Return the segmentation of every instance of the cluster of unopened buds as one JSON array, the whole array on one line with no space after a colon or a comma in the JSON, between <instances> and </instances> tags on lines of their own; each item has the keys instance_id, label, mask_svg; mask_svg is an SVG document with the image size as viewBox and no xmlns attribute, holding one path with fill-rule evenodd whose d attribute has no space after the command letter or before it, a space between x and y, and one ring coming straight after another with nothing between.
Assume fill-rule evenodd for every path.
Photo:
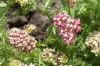
<instances>
[{"instance_id":1,"label":"cluster of unopened buds","mask_svg":"<svg viewBox=\"0 0 100 66\"><path fill-rule=\"evenodd\" d=\"M42 50L44 51L41 53L41 54L43 58L44 61L48 61L52 63L53 65L58 66L64 66L64 63L65 65L68 61L68 58L64 53L60 52L57 51L56 53L54 49L46 48Z\"/></svg>"},{"instance_id":2,"label":"cluster of unopened buds","mask_svg":"<svg viewBox=\"0 0 100 66\"><path fill-rule=\"evenodd\" d=\"M42 54L41 54L45 62L46 61L53 61L54 53L53 55L54 51L53 49L46 48L44 49L43 50Z\"/></svg>"},{"instance_id":3,"label":"cluster of unopened buds","mask_svg":"<svg viewBox=\"0 0 100 66\"><path fill-rule=\"evenodd\" d=\"M66 13L59 13L55 16L54 16L53 20L55 25L57 26L58 30L58 34L61 35L64 42L64 43L71 44L72 44L73 40L74 40L75 34L81 31L80 20L81 19L76 19L72 18Z\"/></svg>"},{"instance_id":4,"label":"cluster of unopened buds","mask_svg":"<svg viewBox=\"0 0 100 66\"><path fill-rule=\"evenodd\" d=\"M25 25L22 29L26 30L29 34L33 34L37 32L37 27L35 25L31 24L26 24L28 25Z\"/></svg>"},{"instance_id":5,"label":"cluster of unopened buds","mask_svg":"<svg viewBox=\"0 0 100 66\"><path fill-rule=\"evenodd\" d=\"M53 64L56 66L66 66L67 61L68 63L68 58L63 52L57 51L56 54L55 58L54 56Z\"/></svg>"},{"instance_id":6,"label":"cluster of unopened buds","mask_svg":"<svg viewBox=\"0 0 100 66\"><path fill-rule=\"evenodd\" d=\"M91 49L91 52L95 54L95 56L99 56L98 55L100 51L100 32L93 32L92 34L91 32L87 38L85 43L87 47Z\"/></svg>"},{"instance_id":7,"label":"cluster of unopened buds","mask_svg":"<svg viewBox=\"0 0 100 66\"><path fill-rule=\"evenodd\" d=\"M8 37L10 44L16 48L18 48L18 49L23 51L26 52L30 52L34 49L36 48L36 44L37 42L34 37L30 36L27 31L16 28L11 28L13 29L10 29L8 33Z\"/></svg>"}]
</instances>

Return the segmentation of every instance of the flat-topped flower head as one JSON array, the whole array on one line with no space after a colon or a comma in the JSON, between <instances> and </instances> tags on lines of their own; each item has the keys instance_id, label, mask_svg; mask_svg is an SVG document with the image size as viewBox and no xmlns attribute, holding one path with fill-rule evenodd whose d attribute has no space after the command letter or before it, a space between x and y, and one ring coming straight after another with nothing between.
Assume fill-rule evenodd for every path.
<instances>
[{"instance_id":1,"label":"flat-topped flower head","mask_svg":"<svg viewBox=\"0 0 100 66\"><path fill-rule=\"evenodd\" d=\"M65 43L69 44L68 45L72 44L73 40L75 40L74 36L75 38L75 34L72 32L68 32L62 35L62 39L64 42Z\"/></svg>"},{"instance_id":2,"label":"flat-topped flower head","mask_svg":"<svg viewBox=\"0 0 100 66\"><path fill-rule=\"evenodd\" d=\"M53 21L54 19L54 24L56 24L58 26L63 25L61 24L66 23L66 21L69 16L67 13L58 13L55 17L54 15Z\"/></svg>"},{"instance_id":3,"label":"flat-topped flower head","mask_svg":"<svg viewBox=\"0 0 100 66\"><path fill-rule=\"evenodd\" d=\"M71 18L67 13L58 13L56 16L55 15L53 20L55 25L57 26L58 30L58 34L61 35L64 42L64 43L71 44L72 44L73 40L74 40L75 34L81 31L80 20L80 19Z\"/></svg>"},{"instance_id":4,"label":"flat-topped flower head","mask_svg":"<svg viewBox=\"0 0 100 66\"><path fill-rule=\"evenodd\" d=\"M90 33L86 40L85 45L86 43L87 48L90 48L92 53L93 53L97 56L99 54L100 50L100 32L92 32L94 33Z\"/></svg>"},{"instance_id":5,"label":"flat-topped flower head","mask_svg":"<svg viewBox=\"0 0 100 66\"><path fill-rule=\"evenodd\" d=\"M74 28L76 33L80 32L82 28L81 29L80 23L80 19L74 19Z\"/></svg>"},{"instance_id":6,"label":"flat-topped flower head","mask_svg":"<svg viewBox=\"0 0 100 66\"><path fill-rule=\"evenodd\" d=\"M16 48L18 48L18 49L23 51L26 52L30 52L34 49L36 48L36 44L37 42L34 37L30 36L27 31L16 28L11 28L13 29L10 29L8 33L8 37L10 44Z\"/></svg>"}]
</instances>

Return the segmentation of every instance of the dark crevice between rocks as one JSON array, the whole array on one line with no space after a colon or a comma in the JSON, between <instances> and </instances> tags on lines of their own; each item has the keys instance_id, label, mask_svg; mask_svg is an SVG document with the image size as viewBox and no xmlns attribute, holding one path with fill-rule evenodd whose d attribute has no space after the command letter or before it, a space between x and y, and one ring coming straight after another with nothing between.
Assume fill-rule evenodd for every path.
<instances>
[{"instance_id":1,"label":"dark crevice between rocks","mask_svg":"<svg viewBox=\"0 0 100 66\"><path fill-rule=\"evenodd\" d=\"M10 11L9 14L7 17L8 17L6 26L8 30L9 29L10 29L14 27L20 28L27 24L32 24L36 26L38 31L36 31L38 32L34 34L30 34L33 36L38 40L42 40L48 36L47 33L48 26L52 25L51 24L51 23L48 17L43 15L41 11L38 9L31 11L30 11L24 16L18 15L20 16L13 16L12 14L14 10L13 9L13 8L10 9L11 13ZM18 7L19 7L19 6L18 5ZM18 9L18 8L17 7L17 9ZM11 11L11 10L12 10L13 11Z\"/></svg>"}]
</instances>

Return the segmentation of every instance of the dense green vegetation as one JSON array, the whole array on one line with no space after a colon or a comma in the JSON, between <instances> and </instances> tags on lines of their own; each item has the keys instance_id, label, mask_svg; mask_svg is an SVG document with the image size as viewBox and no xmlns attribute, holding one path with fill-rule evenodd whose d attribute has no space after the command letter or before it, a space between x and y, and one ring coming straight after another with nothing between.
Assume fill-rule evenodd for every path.
<instances>
[{"instance_id":1,"label":"dense green vegetation","mask_svg":"<svg viewBox=\"0 0 100 66\"><path fill-rule=\"evenodd\" d=\"M56 6L61 5L61 7L54 7L54 0L43 0L40 4L39 6L38 0L29 0L28 4L26 4L22 5L20 9L15 10L14 15L15 16L21 15L25 15L27 13L31 10L40 9L42 11L43 15L47 16L52 24L48 27L48 37L43 40L37 42L36 47L36 49L31 52L33 53L25 53L21 51L19 51L10 45L8 39L8 29L6 28L7 18L11 7L15 1L13 0L8 0L8 2L0 2L0 66L9 66L10 63L14 63L10 61L13 59L17 59L21 61L26 64L30 64L31 63L35 65L33 66L51 66L55 65L53 64L49 61L46 62L41 55L41 54L43 51L43 49L48 48L55 49L54 55L57 51L64 53L67 57L68 61L63 65L61 66L100 66L100 54L97 55L99 56L95 56L95 54L91 52L91 49L87 48L85 43L87 36L91 33L95 31L99 31L100 33L100 0L77 0L75 1L75 5L72 7L69 6L68 0L61 0L61 4L59 4ZM61 36L58 35L57 28L54 24L53 26L53 16L57 14L58 13L63 13L61 12L66 12L71 16L69 17L76 18L80 18L80 20L81 24L80 24L82 28L81 32L76 35L75 36L75 42L74 42L69 46L68 46L62 42ZM58 66L60 65L56 65L54 66Z\"/></svg>"}]
</instances>

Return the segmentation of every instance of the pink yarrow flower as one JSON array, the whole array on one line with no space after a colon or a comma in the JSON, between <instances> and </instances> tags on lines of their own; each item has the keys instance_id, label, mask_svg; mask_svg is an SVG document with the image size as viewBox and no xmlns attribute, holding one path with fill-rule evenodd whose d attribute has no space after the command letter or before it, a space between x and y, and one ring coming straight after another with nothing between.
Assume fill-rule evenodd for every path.
<instances>
[{"instance_id":1,"label":"pink yarrow flower","mask_svg":"<svg viewBox=\"0 0 100 66\"><path fill-rule=\"evenodd\" d=\"M61 13L57 14L55 17L54 15L53 21L54 19L54 24L56 24L58 26L63 25L61 24L66 23L66 21L69 16L67 13Z\"/></svg>"},{"instance_id":2,"label":"pink yarrow flower","mask_svg":"<svg viewBox=\"0 0 100 66\"><path fill-rule=\"evenodd\" d=\"M62 38L65 44L66 42L68 45L72 43L74 39L75 35L73 32L68 32L62 35Z\"/></svg>"},{"instance_id":3,"label":"pink yarrow flower","mask_svg":"<svg viewBox=\"0 0 100 66\"><path fill-rule=\"evenodd\" d=\"M57 26L58 30L58 34L62 36L62 40L65 42L63 43L72 44L73 40L76 40L74 38L76 33L80 32L81 31L80 20L81 19L76 19L69 17L70 16L66 13L61 13L57 14L56 16L54 16L53 20L55 25Z\"/></svg>"}]
</instances>

